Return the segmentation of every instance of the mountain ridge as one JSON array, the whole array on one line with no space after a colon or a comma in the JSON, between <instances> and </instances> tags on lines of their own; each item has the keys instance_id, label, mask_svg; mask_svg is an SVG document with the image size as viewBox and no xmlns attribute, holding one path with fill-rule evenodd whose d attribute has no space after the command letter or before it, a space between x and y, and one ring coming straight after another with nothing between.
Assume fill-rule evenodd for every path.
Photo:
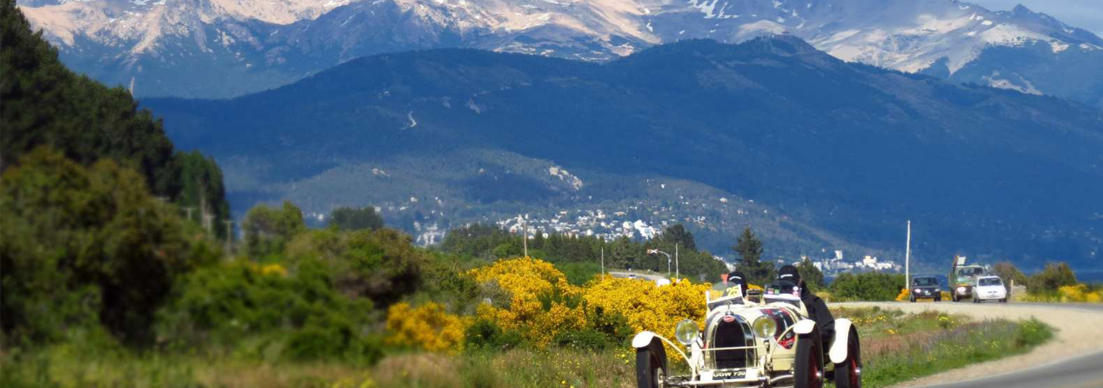
<instances>
[{"instance_id":1,"label":"mountain ridge","mask_svg":"<svg viewBox=\"0 0 1103 388\"><path fill-rule=\"evenodd\" d=\"M994 12L968 3L953 1L884 2L879 0L762 1L702 0L574 0L565 2L478 0L392 0L339 3L270 2L288 8L313 4L298 20L291 20L292 10L270 11L271 15L249 15L241 0L166 0L158 3L99 0L91 2L25 7L34 21L59 48L68 62L106 82L130 86L140 96L231 97L285 84L354 58L382 53L436 48L461 47L598 61L612 60L657 44L701 37L734 44L763 34L790 33L841 59L912 72L953 75L971 63L975 69L952 80L1063 96L1103 108L1103 81L1082 65L1062 70L1064 85L1047 85L1047 75L1031 68L1020 69L1006 61L984 60L985 53L994 48L1010 49L1017 58L1034 56L1055 67L1075 56L1103 62L1103 38L1024 8ZM156 40L111 38L142 30L143 25ZM1038 43L1050 46L1051 52L1043 57L1025 47ZM65 27L86 20L101 20L79 29ZM173 20L147 16L159 12L179 15ZM121 23L135 25L128 29L109 27ZM218 70L206 71L200 58ZM178 58L156 55L157 48ZM64 7L79 8L80 12L64 11ZM72 35L87 37L76 43ZM943 58L942 68L931 68Z\"/></svg>"},{"instance_id":2,"label":"mountain ridge","mask_svg":"<svg viewBox=\"0 0 1103 388\"><path fill-rule=\"evenodd\" d=\"M361 58L278 89L229 100L146 99L142 102L164 115L173 141L212 153L230 176L245 177L229 188L241 204L291 197L319 215L336 206L381 206L390 221L448 226L538 211L591 209L599 202L652 209L637 215L680 213L661 220L707 217L703 227L715 227L708 249L723 253L718 242L746 221L738 205L754 202L774 230L775 244L791 244L775 253L792 256L846 244L857 251L886 255L898 253L898 222L911 218L929 242L914 248L935 258L983 248L988 253L971 256L1015 258L1031 265L1063 257L1083 263L1098 255L1103 187L1103 114L1080 103L973 85L956 85L932 77L843 62L794 37L759 38L734 46L696 39L652 48L632 56L603 64L462 49L429 50ZM715 194L686 206L681 199L652 194L648 183L676 179ZM580 189L553 189L562 181L546 178L551 167L568 170L583 183ZM518 192L510 187L525 187L520 192L551 193L531 198L505 195L481 204L470 193ZM835 238L833 242L784 228L787 219ZM515 157L462 157L464 149ZM401 207L421 212L420 216L398 214ZM434 196L447 205L425 204ZM405 186L437 189L395 190Z\"/></svg>"}]
</instances>

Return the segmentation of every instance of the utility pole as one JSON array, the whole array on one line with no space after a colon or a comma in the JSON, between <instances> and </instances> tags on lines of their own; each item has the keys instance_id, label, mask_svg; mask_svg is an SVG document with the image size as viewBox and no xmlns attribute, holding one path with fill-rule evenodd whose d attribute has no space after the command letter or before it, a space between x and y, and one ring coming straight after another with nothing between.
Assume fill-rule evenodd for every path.
<instances>
[{"instance_id":1,"label":"utility pole","mask_svg":"<svg viewBox=\"0 0 1103 388\"><path fill-rule=\"evenodd\" d=\"M905 265L906 277L906 289L911 290L910 265L910 241L911 233L910 220L908 220L907 223L906 251Z\"/></svg>"},{"instance_id":2,"label":"utility pole","mask_svg":"<svg viewBox=\"0 0 1103 388\"><path fill-rule=\"evenodd\" d=\"M679 247L680 244L676 244L675 248L675 265L676 279L680 279L680 272L678 263Z\"/></svg>"},{"instance_id":3,"label":"utility pole","mask_svg":"<svg viewBox=\"0 0 1103 388\"><path fill-rule=\"evenodd\" d=\"M522 216L522 236L524 256L527 258L529 255L528 256L527 243L527 222Z\"/></svg>"},{"instance_id":4,"label":"utility pole","mask_svg":"<svg viewBox=\"0 0 1103 388\"><path fill-rule=\"evenodd\" d=\"M228 253L232 253L232 242L233 238L232 231L233 231L232 227L233 221L231 220L224 220L226 227L227 234L226 247Z\"/></svg>"},{"instance_id":5,"label":"utility pole","mask_svg":"<svg viewBox=\"0 0 1103 388\"><path fill-rule=\"evenodd\" d=\"M212 224L212 220L214 216L214 215L208 213L204 213L203 216L203 221L204 219L203 225L205 230L209 233L213 234Z\"/></svg>"}]
</instances>

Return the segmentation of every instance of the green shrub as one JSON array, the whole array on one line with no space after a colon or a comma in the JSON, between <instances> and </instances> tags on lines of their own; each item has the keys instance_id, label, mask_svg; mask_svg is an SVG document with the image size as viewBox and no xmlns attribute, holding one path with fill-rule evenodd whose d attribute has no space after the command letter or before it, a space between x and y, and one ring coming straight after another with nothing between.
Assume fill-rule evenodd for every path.
<instances>
[{"instance_id":1,"label":"green shrub","mask_svg":"<svg viewBox=\"0 0 1103 388\"><path fill-rule=\"evenodd\" d=\"M378 347L374 345L367 329L374 321L372 302L366 299L353 299L340 293L333 285L328 268L319 260L303 260L294 268L286 270L276 265L260 266L249 263L234 263L205 267L184 278L172 303L162 310L159 331L162 337L172 339L172 346L185 347L206 343L217 348L243 348L244 353L259 356L276 348L280 357L299 360L341 356L370 361L378 357Z\"/></svg>"},{"instance_id":2,"label":"green shrub","mask_svg":"<svg viewBox=\"0 0 1103 388\"><path fill-rule=\"evenodd\" d=\"M616 341L612 340L609 336L599 331L589 328L578 330L565 330L558 333L553 340L553 343L560 346L586 350L602 350L613 347Z\"/></svg>"},{"instance_id":3,"label":"green shrub","mask_svg":"<svg viewBox=\"0 0 1103 388\"><path fill-rule=\"evenodd\" d=\"M1016 332L1014 341L1016 346L1020 348L1029 348L1043 343L1049 340L1053 335L1052 329L1035 318L1030 318L1032 319L1019 322Z\"/></svg>"},{"instance_id":4,"label":"green shrub","mask_svg":"<svg viewBox=\"0 0 1103 388\"><path fill-rule=\"evenodd\" d=\"M587 313L587 319L593 329L605 335L612 343L625 343L631 336L635 334L635 330L630 326L626 317L617 312L609 313L600 308L597 308Z\"/></svg>"},{"instance_id":5,"label":"green shrub","mask_svg":"<svg viewBox=\"0 0 1103 388\"><path fill-rule=\"evenodd\" d=\"M1077 280L1073 272L1067 263L1048 263L1044 270L1031 276L1027 285L1029 293L1034 294L1056 293L1060 287L1073 285L1077 284Z\"/></svg>"},{"instance_id":6,"label":"green shrub","mask_svg":"<svg viewBox=\"0 0 1103 388\"><path fill-rule=\"evenodd\" d=\"M149 194L142 175L106 159L86 168L53 151L41 148L20 159L20 164L4 172L0 189L0 272L0 312L4 334L10 338L25 337L33 343L59 339L68 328L102 324L119 339L133 343L150 341L155 312L169 294L176 276L201 263L216 260L220 252L201 236L188 236L174 206L166 206Z\"/></svg>"},{"instance_id":7,"label":"green shrub","mask_svg":"<svg viewBox=\"0 0 1103 388\"><path fill-rule=\"evenodd\" d=\"M260 258L282 252L286 243L293 237L306 229L301 209L285 200L280 208L273 207L263 204L257 205L248 211L242 224L247 250L250 256L254 258Z\"/></svg>"},{"instance_id":8,"label":"green shrub","mask_svg":"<svg viewBox=\"0 0 1103 388\"><path fill-rule=\"evenodd\" d=\"M493 350L498 351L516 348L522 346L525 342L522 334L516 331L503 331L495 322L481 319L469 326L465 332L465 349L472 350Z\"/></svg>"},{"instance_id":9,"label":"green shrub","mask_svg":"<svg viewBox=\"0 0 1103 388\"><path fill-rule=\"evenodd\" d=\"M601 264L594 262L562 262L554 264L556 268L563 272L567 279L568 283L578 286L583 285L591 280L596 276L601 274Z\"/></svg>"},{"instance_id":10,"label":"green shrub","mask_svg":"<svg viewBox=\"0 0 1103 388\"><path fill-rule=\"evenodd\" d=\"M836 277L829 288L833 297L840 300L888 301L894 300L905 286L904 274L890 274L874 272L856 274L844 273Z\"/></svg>"},{"instance_id":11,"label":"green shrub","mask_svg":"<svg viewBox=\"0 0 1103 388\"><path fill-rule=\"evenodd\" d=\"M334 284L342 293L370 298L378 305L387 306L418 290L423 284L423 273L431 260L430 255L413 245L411 237L399 231L384 228L376 230L347 231L334 229L312 230L297 234L287 245L285 256L292 262L317 259L329 263Z\"/></svg>"}]
</instances>

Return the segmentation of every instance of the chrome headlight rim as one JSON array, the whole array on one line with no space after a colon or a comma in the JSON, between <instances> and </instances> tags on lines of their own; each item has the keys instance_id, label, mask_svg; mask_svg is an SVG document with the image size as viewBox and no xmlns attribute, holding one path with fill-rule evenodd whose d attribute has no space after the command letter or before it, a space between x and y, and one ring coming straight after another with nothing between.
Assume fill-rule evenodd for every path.
<instances>
[{"instance_id":1,"label":"chrome headlight rim","mask_svg":"<svg viewBox=\"0 0 1103 388\"><path fill-rule=\"evenodd\" d=\"M699 329L697 323L689 319L685 319L677 324L675 330L675 336L678 341L684 345L689 346L699 336Z\"/></svg>"},{"instance_id":2,"label":"chrome headlight rim","mask_svg":"<svg viewBox=\"0 0 1103 388\"><path fill-rule=\"evenodd\" d=\"M771 317L764 315L756 318L752 325L752 330L755 335L763 339L772 339L776 333L777 327L777 322Z\"/></svg>"}]
</instances>

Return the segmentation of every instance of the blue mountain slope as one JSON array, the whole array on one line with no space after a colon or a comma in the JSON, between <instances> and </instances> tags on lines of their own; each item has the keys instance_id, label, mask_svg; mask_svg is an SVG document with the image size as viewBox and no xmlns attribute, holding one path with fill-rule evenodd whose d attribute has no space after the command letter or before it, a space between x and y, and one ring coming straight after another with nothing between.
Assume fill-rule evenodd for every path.
<instances>
[{"instance_id":1,"label":"blue mountain slope","mask_svg":"<svg viewBox=\"0 0 1103 388\"><path fill-rule=\"evenodd\" d=\"M1103 115L1096 109L1059 99L966 85L839 61L792 37L771 37L731 46L710 41L688 41L661 46L603 65L539 57L468 50L438 50L367 57L350 62L282 88L230 100L150 99L142 103L165 116L167 130L179 146L199 148L216 156L232 176L242 177L238 192L264 192L265 196L239 196L239 209L256 200L279 197L330 198L313 202L318 211L357 200L323 195L323 179L374 182L366 187L377 193L411 194L360 173L333 174L351 165L387 165L434 187L461 187L447 199L463 204L480 203L480 209L545 209L613 195L610 185L594 185L547 195L500 197L488 202L473 194L494 183L447 172L466 164L511 165L489 159L472 159L462 150L486 150L557 163L586 181L666 176L696 183L768 206L812 231L834 235L848 243L894 253L899 248L902 219L911 219L916 226L917 251L939 261L956 252L970 252L974 257L1013 258L1033 266L1055 258L1096 266L1103 234ZM457 222L480 218L476 214L450 213L439 218ZM790 255L808 251L811 243L780 251ZM379 202L387 197L362 194L361 201ZM742 223L738 217L715 221L725 225ZM525 182L544 186L538 173Z\"/></svg>"}]
</instances>

